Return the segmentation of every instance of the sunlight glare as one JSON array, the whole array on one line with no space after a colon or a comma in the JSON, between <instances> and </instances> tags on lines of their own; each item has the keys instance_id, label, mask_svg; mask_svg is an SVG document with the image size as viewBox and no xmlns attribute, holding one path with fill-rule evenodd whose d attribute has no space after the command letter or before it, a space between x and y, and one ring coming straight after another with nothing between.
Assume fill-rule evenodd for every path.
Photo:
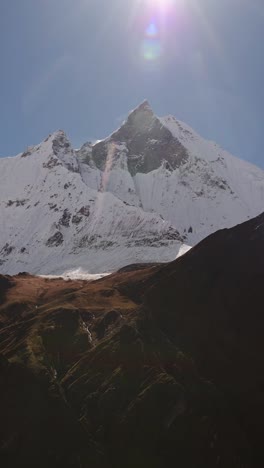
<instances>
[{"instance_id":1,"label":"sunlight glare","mask_svg":"<svg viewBox=\"0 0 264 468\"><path fill-rule=\"evenodd\" d=\"M174 6L182 6L188 0L146 0L147 3L151 6L158 7L162 9L168 8Z\"/></svg>"}]
</instances>

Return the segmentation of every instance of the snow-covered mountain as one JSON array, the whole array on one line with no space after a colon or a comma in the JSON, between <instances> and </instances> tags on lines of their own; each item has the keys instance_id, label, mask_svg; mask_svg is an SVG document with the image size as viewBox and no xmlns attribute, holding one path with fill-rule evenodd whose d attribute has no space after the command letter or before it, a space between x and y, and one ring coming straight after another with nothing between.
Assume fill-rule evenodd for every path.
<instances>
[{"instance_id":1,"label":"snow-covered mountain","mask_svg":"<svg viewBox=\"0 0 264 468\"><path fill-rule=\"evenodd\" d=\"M185 244L193 245L209 234L223 227L230 227L256 215L264 210L264 171L227 153L214 143L204 140L191 129L171 116L158 118L145 100L141 105L131 112L121 127L106 139L95 144L87 143L75 152L63 131L57 131L39 145L28 149L16 157L0 159L0 272L14 274L25 270L34 273L60 273L78 266L92 273L110 271L130 263L154 261L169 261L185 250Z\"/></svg>"}]
</instances>

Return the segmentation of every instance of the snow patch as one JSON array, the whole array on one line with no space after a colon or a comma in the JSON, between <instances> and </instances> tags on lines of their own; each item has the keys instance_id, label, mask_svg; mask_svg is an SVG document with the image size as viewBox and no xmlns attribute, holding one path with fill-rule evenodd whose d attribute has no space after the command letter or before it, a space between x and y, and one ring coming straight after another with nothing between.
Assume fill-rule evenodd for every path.
<instances>
[{"instance_id":1,"label":"snow patch","mask_svg":"<svg viewBox=\"0 0 264 468\"><path fill-rule=\"evenodd\" d=\"M66 281L72 280L76 280L95 281L105 277L111 274L111 271L110 273L92 274L88 272L87 272L81 268L76 268L78 269L74 269L66 271L60 275L37 275L40 277L50 279L62 279Z\"/></svg>"},{"instance_id":2,"label":"snow patch","mask_svg":"<svg viewBox=\"0 0 264 468\"><path fill-rule=\"evenodd\" d=\"M176 257L176 259L182 256L189 251L192 247L187 245L183 244L180 248L178 253Z\"/></svg>"}]
</instances>

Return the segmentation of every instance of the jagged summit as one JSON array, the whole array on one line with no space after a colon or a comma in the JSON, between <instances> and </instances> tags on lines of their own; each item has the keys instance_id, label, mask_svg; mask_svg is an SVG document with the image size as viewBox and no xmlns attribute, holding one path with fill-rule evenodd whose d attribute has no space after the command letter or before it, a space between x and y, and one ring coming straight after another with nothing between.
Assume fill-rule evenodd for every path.
<instances>
[{"instance_id":1,"label":"jagged summit","mask_svg":"<svg viewBox=\"0 0 264 468\"><path fill-rule=\"evenodd\" d=\"M91 158L98 169L103 170L106 166L109 156L109 147L113 153L111 157L115 167L122 165L127 168L131 175L134 176L138 173L148 173L162 166L165 159L173 170L185 163L188 159L188 153L181 143L161 121L153 112L147 100L143 102L129 114L127 119L118 130L106 139L93 146Z\"/></svg>"},{"instance_id":2,"label":"jagged summit","mask_svg":"<svg viewBox=\"0 0 264 468\"><path fill-rule=\"evenodd\" d=\"M152 113L153 115L154 113L150 105L148 100L146 99L145 99L135 108L129 113L129 115L143 111L147 111Z\"/></svg>"},{"instance_id":3,"label":"jagged summit","mask_svg":"<svg viewBox=\"0 0 264 468\"><path fill-rule=\"evenodd\" d=\"M68 169L74 172L79 172L79 166L77 158L75 153L67 136L64 131L60 130L53 134L51 139L52 141L52 148L53 152L63 163Z\"/></svg>"},{"instance_id":4,"label":"jagged summit","mask_svg":"<svg viewBox=\"0 0 264 468\"><path fill-rule=\"evenodd\" d=\"M68 138L64 130L63 129L59 129L55 131L48 135L47 139L54 140L64 138L62 139L68 140Z\"/></svg>"},{"instance_id":5,"label":"jagged summit","mask_svg":"<svg viewBox=\"0 0 264 468\"><path fill-rule=\"evenodd\" d=\"M138 135L146 131L150 131L157 122L158 118L154 113L148 101L146 99L133 110L129 114L126 121L122 125L120 129L113 133L112 138L123 138L122 132L122 128L124 131L124 133L129 132L131 139Z\"/></svg>"},{"instance_id":6,"label":"jagged summit","mask_svg":"<svg viewBox=\"0 0 264 468\"><path fill-rule=\"evenodd\" d=\"M61 146L65 146L66 148L70 148L71 146L70 140L69 139L65 131L61 129L59 129L49 134L42 143L43 144L47 144L51 143L56 145L56 143L60 143Z\"/></svg>"},{"instance_id":7,"label":"jagged summit","mask_svg":"<svg viewBox=\"0 0 264 468\"><path fill-rule=\"evenodd\" d=\"M71 148L71 144L66 134L63 130L57 130L47 136L41 143L37 145L29 146L21 155L22 159L33 154L36 154L53 152L56 156L59 152L59 148L67 150Z\"/></svg>"}]
</instances>

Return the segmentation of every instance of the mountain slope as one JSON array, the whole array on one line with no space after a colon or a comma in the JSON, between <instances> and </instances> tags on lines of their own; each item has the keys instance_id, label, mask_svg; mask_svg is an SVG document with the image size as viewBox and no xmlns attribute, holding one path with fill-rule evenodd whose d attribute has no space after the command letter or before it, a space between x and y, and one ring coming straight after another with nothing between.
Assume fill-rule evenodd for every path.
<instances>
[{"instance_id":1,"label":"mountain slope","mask_svg":"<svg viewBox=\"0 0 264 468\"><path fill-rule=\"evenodd\" d=\"M176 227L182 235L186 235L187 243L193 245L211 233L223 227L231 227L261 213L264 205L264 171L229 154L214 143L204 140L185 124L170 116L162 118L156 117L146 101L131 113L120 129L105 140L88 148L84 146L80 151L81 163L81 170L87 183L99 190L103 180L104 190L108 190L123 200L136 206L140 206L147 212L155 212Z\"/></svg>"},{"instance_id":2,"label":"mountain slope","mask_svg":"<svg viewBox=\"0 0 264 468\"><path fill-rule=\"evenodd\" d=\"M87 143L78 151L73 150L69 141L63 131L55 132L38 146L28 148L24 153L12 158L0 159L0 272L14 274L25 270L33 273L60 274L67 270L80 267L92 273L112 271L129 263L171 260L185 250L181 248L182 244L193 245L219 228L232 226L262 212L264 204L264 172L257 168L230 155L213 143L204 140L188 127L171 116L162 118L156 116L145 100L141 105L131 112L120 128L106 139L94 144Z\"/></svg>"},{"instance_id":3,"label":"mountain slope","mask_svg":"<svg viewBox=\"0 0 264 468\"><path fill-rule=\"evenodd\" d=\"M5 457L5 466L78 467L119 468L179 466L183 468L261 468L264 462L263 447L264 394L263 384L264 347L263 343L264 323L262 310L264 250L264 214L235 228L214 233L177 261L165 265L126 268L97 282L51 280L23 275L11 278L0 276L0 284L6 297L0 307L0 457Z\"/></svg>"},{"instance_id":4,"label":"mountain slope","mask_svg":"<svg viewBox=\"0 0 264 468\"><path fill-rule=\"evenodd\" d=\"M263 297L262 288L264 276L263 272L264 260L263 250L264 234L264 214L231 229L217 232L204 240L179 260L166 266L148 283L149 289L145 299L145 308L150 310L156 324L172 341L177 343L185 353L195 356L195 361L200 373L214 382L228 398L228 408L233 411L251 449L247 451L243 445L245 455L250 453L251 460L248 466L262 466L264 462L263 449L263 431L264 409L263 378L264 352L263 342L264 324L262 305Z\"/></svg>"},{"instance_id":5,"label":"mountain slope","mask_svg":"<svg viewBox=\"0 0 264 468\"><path fill-rule=\"evenodd\" d=\"M154 213L145 213L141 208L127 205L110 193L97 192L84 183L79 172L79 164L74 152L63 132L56 132L41 144L16 157L0 160L0 185L1 189L0 216L2 221L0 225L0 260L2 272L14 274L26 270L35 273L60 273L74 267L82 267L91 272L108 271L137 260L145 261L151 258L155 261L158 254L168 259L172 252L178 253L182 240L177 230Z\"/></svg>"}]
</instances>

